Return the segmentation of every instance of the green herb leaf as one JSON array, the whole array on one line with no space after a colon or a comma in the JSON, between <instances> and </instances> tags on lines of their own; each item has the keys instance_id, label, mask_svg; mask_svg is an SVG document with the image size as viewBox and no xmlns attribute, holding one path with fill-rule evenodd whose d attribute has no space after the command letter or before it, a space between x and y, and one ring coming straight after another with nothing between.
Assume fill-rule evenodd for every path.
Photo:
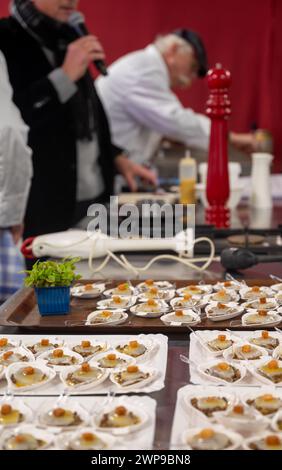
<instances>
[{"instance_id":1,"label":"green herb leaf","mask_svg":"<svg viewBox=\"0 0 282 470\"><path fill-rule=\"evenodd\" d=\"M80 279L82 277L80 275L76 275L75 272L76 267L75 265L81 258L74 258L72 259L65 259L60 263L53 261L48 261L42 262L38 261L34 264L32 269L24 272L28 275L25 280L25 285L28 287L59 287L70 286L74 282Z\"/></svg>"}]
</instances>

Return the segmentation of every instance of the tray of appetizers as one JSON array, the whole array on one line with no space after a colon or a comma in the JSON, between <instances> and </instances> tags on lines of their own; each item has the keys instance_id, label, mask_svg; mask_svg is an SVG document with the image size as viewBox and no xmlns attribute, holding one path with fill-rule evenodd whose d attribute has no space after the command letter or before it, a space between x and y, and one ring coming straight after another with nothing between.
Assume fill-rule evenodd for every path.
<instances>
[{"instance_id":1,"label":"tray of appetizers","mask_svg":"<svg viewBox=\"0 0 282 470\"><path fill-rule=\"evenodd\" d=\"M282 450L282 390L270 386L258 387L223 387L187 385L178 390L177 399L172 428L170 444L172 449L215 450L234 450L238 449L251 450Z\"/></svg>"},{"instance_id":2,"label":"tray of appetizers","mask_svg":"<svg viewBox=\"0 0 282 470\"><path fill-rule=\"evenodd\" d=\"M246 282L232 281L207 282L191 280L170 282L166 281L156 281L148 279L144 281L120 282L82 281L71 289L71 308L69 314L56 316L41 316L38 311L34 291L27 288L21 290L0 308L0 326L14 326L26 330L63 333L69 331L80 333L92 332L97 333L151 333L157 332L166 334L187 333L191 327L199 330L228 328L241 330L261 328L271 329L282 323L282 285L269 280L255 280Z\"/></svg>"},{"instance_id":3,"label":"tray of appetizers","mask_svg":"<svg viewBox=\"0 0 282 470\"><path fill-rule=\"evenodd\" d=\"M143 335L138 336L126 335L119 336L101 335L96 338L77 335L56 337L52 336L18 335L4 335L0 337L0 395L9 392L16 395L57 395L63 393L74 395L95 395L112 393L116 394L137 393L147 393L161 390L164 386L166 372L168 345L168 338L161 334L153 334Z\"/></svg>"},{"instance_id":4,"label":"tray of appetizers","mask_svg":"<svg viewBox=\"0 0 282 470\"><path fill-rule=\"evenodd\" d=\"M221 331L217 330L211 331L195 331L190 336L190 349L189 353L191 382L196 384L219 385L223 385L227 386L232 384L237 385L272 385L278 387L282 387L282 331L269 331L265 330L245 331Z\"/></svg>"},{"instance_id":5,"label":"tray of appetizers","mask_svg":"<svg viewBox=\"0 0 282 470\"><path fill-rule=\"evenodd\" d=\"M127 449L129 445L133 449L151 449L154 441L156 413L156 400L146 396L98 397L71 397L67 396L55 397L17 397L9 396L0 398L0 450L41 450L45 449L78 450Z\"/></svg>"}]
</instances>

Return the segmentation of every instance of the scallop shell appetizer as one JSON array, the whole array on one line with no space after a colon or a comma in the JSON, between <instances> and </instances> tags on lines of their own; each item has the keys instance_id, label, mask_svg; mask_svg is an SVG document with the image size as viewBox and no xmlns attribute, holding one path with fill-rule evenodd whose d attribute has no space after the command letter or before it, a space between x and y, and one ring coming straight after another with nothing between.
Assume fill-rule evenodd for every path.
<instances>
[{"instance_id":1,"label":"scallop shell appetizer","mask_svg":"<svg viewBox=\"0 0 282 470\"><path fill-rule=\"evenodd\" d=\"M243 446L244 450L264 450L262 451L271 450L271 451L278 450L282 451L282 433L276 433L269 431L265 431L265 432L255 435L243 441Z\"/></svg>"},{"instance_id":2,"label":"scallop shell appetizer","mask_svg":"<svg viewBox=\"0 0 282 470\"><path fill-rule=\"evenodd\" d=\"M37 420L39 425L45 427L52 427L57 429L66 430L70 430L78 428L80 426L84 426L88 425L89 421L89 412L84 409L79 403L72 400L68 400L61 404L59 400L52 407L49 403L39 410L39 415L38 413Z\"/></svg>"},{"instance_id":3,"label":"scallop shell appetizer","mask_svg":"<svg viewBox=\"0 0 282 470\"><path fill-rule=\"evenodd\" d=\"M177 293L179 296L192 295L190 296L201 298L206 295L211 293L213 289L213 285L206 285L202 284L204 285L188 285L181 288L177 289Z\"/></svg>"},{"instance_id":4,"label":"scallop shell appetizer","mask_svg":"<svg viewBox=\"0 0 282 470\"><path fill-rule=\"evenodd\" d=\"M38 388L42 388L54 379L56 375L55 371L40 361L36 361L32 363L24 365L23 363L16 363L11 365L6 369L5 374L8 383L8 387L14 392L21 392L30 391Z\"/></svg>"},{"instance_id":5,"label":"scallop shell appetizer","mask_svg":"<svg viewBox=\"0 0 282 470\"><path fill-rule=\"evenodd\" d=\"M69 348L73 351L81 356L82 356L83 360L88 360L94 356L95 355L105 351L108 349L108 344L105 342L96 340L84 339L84 340L72 342L68 344Z\"/></svg>"},{"instance_id":6,"label":"scallop shell appetizer","mask_svg":"<svg viewBox=\"0 0 282 470\"><path fill-rule=\"evenodd\" d=\"M93 365L99 368L105 369L109 371L113 371L119 370L132 364L135 364L136 360L135 358L126 354L123 354L115 350L110 350L105 353L101 353L90 360L89 363L91 366Z\"/></svg>"},{"instance_id":7,"label":"scallop shell appetizer","mask_svg":"<svg viewBox=\"0 0 282 470\"><path fill-rule=\"evenodd\" d=\"M193 333L198 342L204 350L209 356L216 357L222 356L225 351L229 351L232 347L232 346L240 341L239 337L234 336L228 332L222 331L202 331L200 332L198 331Z\"/></svg>"},{"instance_id":8,"label":"scallop shell appetizer","mask_svg":"<svg viewBox=\"0 0 282 470\"><path fill-rule=\"evenodd\" d=\"M110 380L116 385L118 390L128 391L145 387L145 386L157 378L157 370L144 366L130 365L125 368L118 370L120 371L113 372L110 376Z\"/></svg>"},{"instance_id":9,"label":"scallop shell appetizer","mask_svg":"<svg viewBox=\"0 0 282 470\"><path fill-rule=\"evenodd\" d=\"M84 427L72 433L63 433L59 435L55 442L60 449L65 450L76 450L80 451L87 450L109 450L114 448L115 440L109 433L103 433L97 432L95 428L91 427Z\"/></svg>"},{"instance_id":10,"label":"scallop shell appetizer","mask_svg":"<svg viewBox=\"0 0 282 470\"><path fill-rule=\"evenodd\" d=\"M163 300L167 301L171 300L174 296L175 294L175 290L169 289L171 290L160 289L156 289L158 288L154 287L140 294L139 293L138 299L139 301L144 302L148 301L150 299L159 300Z\"/></svg>"},{"instance_id":11,"label":"scallop shell appetizer","mask_svg":"<svg viewBox=\"0 0 282 470\"><path fill-rule=\"evenodd\" d=\"M31 451L38 450L42 450L46 449L52 445L53 441L53 435L49 432L35 427L35 426L26 424L20 426L15 429L11 429L6 431L1 435L0 440L0 450L16 450L20 451L27 450Z\"/></svg>"},{"instance_id":12,"label":"scallop shell appetizer","mask_svg":"<svg viewBox=\"0 0 282 470\"><path fill-rule=\"evenodd\" d=\"M24 341L24 347L30 351L35 357L37 357L44 352L63 347L64 345L64 341L58 338L50 337L47 336L35 341L35 340Z\"/></svg>"},{"instance_id":13,"label":"scallop shell appetizer","mask_svg":"<svg viewBox=\"0 0 282 470\"><path fill-rule=\"evenodd\" d=\"M1 336L0 339L0 353L11 350L12 349L20 346L20 341L13 339L9 338L9 336Z\"/></svg>"},{"instance_id":14,"label":"scallop shell appetizer","mask_svg":"<svg viewBox=\"0 0 282 470\"><path fill-rule=\"evenodd\" d=\"M160 317L162 315L167 312L168 308L169 308L167 303L163 300L159 300L149 299L149 300L145 302L141 302L138 304L130 308L130 312L137 316L143 317L154 318Z\"/></svg>"},{"instance_id":15,"label":"scallop shell appetizer","mask_svg":"<svg viewBox=\"0 0 282 470\"><path fill-rule=\"evenodd\" d=\"M280 410L282 410L282 400L281 393L279 394L272 385L271 387L263 387L251 393L249 392L243 395L242 399L244 403L248 406L253 408L260 414L267 417L271 418Z\"/></svg>"},{"instance_id":16,"label":"scallop shell appetizer","mask_svg":"<svg viewBox=\"0 0 282 470\"><path fill-rule=\"evenodd\" d=\"M274 311L260 310L259 311L255 310L250 311L250 310L242 316L242 325L245 326L253 327L274 326L279 325L279 324L282 320L282 318L278 313Z\"/></svg>"},{"instance_id":17,"label":"scallop shell appetizer","mask_svg":"<svg viewBox=\"0 0 282 470\"><path fill-rule=\"evenodd\" d=\"M210 294L204 296L203 300L204 300L206 304L208 304L212 302L219 302L225 304L229 303L230 302L238 302L239 298L239 296L237 292L233 290L227 289L222 289Z\"/></svg>"},{"instance_id":18,"label":"scallop shell appetizer","mask_svg":"<svg viewBox=\"0 0 282 470\"><path fill-rule=\"evenodd\" d=\"M26 363L33 362L35 359L32 353L23 347L18 347L11 349L11 350L0 353L0 365L6 367L7 367L12 364L18 362Z\"/></svg>"},{"instance_id":19,"label":"scallop shell appetizer","mask_svg":"<svg viewBox=\"0 0 282 470\"><path fill-rule=\"evenodd\" d=\"M112 325L117 325L123 323L128 319L128 315L124 310L120 309L115 309L117 310L97 310L92 312L87 316L86 323L87 326L91 326Z\"/></svg>"},{"instance_id":20,"label":"scallop shell appetizer","mask_svg":"<svg viewBox=\"0 0 282 470\"><path fill-rule=\"evenodd\" d=\"M212 421L216 413L220 411L224 411L234 404L235 399L233 394L226 392L224 388L219 387L215 392L210 393L204 390L199 391L197 388L193 394L192 392L185 396L184 402L187 407L190 415L192 410L201 416L207 418Z\"/></svg>"},{"instance_id":21,"label":"scallop shell appetizer","mask_svg":"<svg viewBox=\"0 0 282 470\"><path fill-rule=\"evenodd\" d=\"M106 406L102 411L94 416L93 420L93 424L100 432L109 432L115 435L123 435L138 431L146 425L149 419L148 414L139 406L135 406L126 402L126 398L119 403L114 406L110 405Z\"/></svg>"},{"instance_id":22,"label":"scallop shell appetizer","mask_svg":"<svg viewBox=\"0 0 282 470\"><path fill-rule=\"evenodd\" d=\"M240 362L247 363L251 362L258 361L270 356L268 356L268 352L264 349L246 342L239 342L235 344L231 348L223 353L223 357L228 361Z\"/></svg>"},{"instance_id":23,"label":"scallop shell appetizer","mask_svg":"<svg viewBox=\"0 0 282 470\"><path fill-rule=\"evenodd\" d=\"M102 294L105 290L105 284L101 283L87 283L89 284L81 285L77 285L71 288L71 295L74 297L78 298L87 299L96 298L102 295Z\"/></svg>"},{"instance_id":24,"label":"scallop shell appetizer","mask_svg":"<svg viewBox=\"0 0 282 470\"><path fill-rule=\"evenodd\" d=\"M206 428L201 427L191 428L193 429L185 430L182 434L182 445L191 450L234 450L239 448L242 442L242 438L239 434L218 425L214 425Z\"/></svg>"},{"instance_id":25,"label":"scallop shell appetizer","mask_svg":"<svg viewBox=\"0 0 282 470\"><path fill-rule=\"evenodd\" d=\"M161 289L169 290L174 288L174 285L171 283L167 281L155 281L151 279L149 279L140 283L136 286L138 291L142 293L143 292L145 292L150 289L154 287L160 290Z\"/></svg>"},{"instance_id":26,"label":"scallop shell appetizer","mask_svg":"<svg viewBox=\"0 0 282 470\"><path fill-rule=\"evenodd\" d=\"M230 319L238 316L239 315L243 313L244 309L244 308L240 306L235 302L224 303L218 302L214 302L213 300L205 309L206 314L209 320L214 321L221 321Z\"/></svg>"},{"instance_id":27,"label":"scallop shell appetizer","mask_svg":"<svg viewBox=\"0 0 282 470\"><path fill-rule=\"evenodd\" d=\"M159 348L159 343L153 340L149 339L145 337L134 337L126 340L119 341L115 341L112 345L115 350L122 354L128 355L128 356L133 358L139 362L145 362L156 354Z\"/></svg>"},{"instance_id":28,"label":"scallop shell appetizer","mask_svg":"<svg viewBox=\"0 0 282 470\"><path fill-rule=\"evenodd\" d=\"M167 325L174 327L185 325L186 326L193 326L201 322L201 317L192 310L190 309L185 309L183 310L176 310L173 312L166 314L161 317L161 321Z\"/></svg>"},{"instance_id":29,"label":"scallop shell appetizer","mask_svg":"<svg viewBox=\"0 0 282 470\"><path fill-rule=\"evenodd\" d=\"M239 363L235 363L224 361L217 360L213 360L199 365L197 369L198 371L208 382L228 385L233 384L239 384L245 377L247 372L246 367Z\"/></svg>"},{"instance_id":30,"label":"scallop shell appetizer","mask_svg":"<svg viewBox=\"0 0 282 470\"><path fill-rule=\"evenodd\" d=\"M60 374L60 379L66 389L74 392L82 390L93 389L97 387L107 379L109 374L108 370L101 368L87 362L78 365L64 370Z\"/></svg>"},{"instance_id":31,"label":"scallop shell appetizer","mask_svg":"<svg viewBox=\"0 0 282 470\"><path fill-rule=\"evenodd\" d=\"M273 292L271 288L270 287L258 286L255 286L251 287L245 287L240 290L240 293L241 299L251 301L261 299L259 298L271 297L273 296Z\"/></svg>"},{"instance_id":32,"label":"scallop shell appetizer","mask_svg":"<svg viewBox=\"0 0 282 470\"><path fill-rule=\"evenodd\" d=\"M33 418L33 411L26 405L22 399L15 398L7 399L3 397L0 403L0 424L4 429L17 426L31 422Z\"/></svg>"},{"instance_id":33,"label":"scallop shell appetizer","mask_svg":"<svg viewBox=\"0 0 282 470\"><path fill-rule=\"evenodd\" d=\"M227 428L244 435L248 434L255 433L265 430L269 425L269 421L254 409L242 403L235 403L234 405L229 407L226 411L222 412L218 412L214 413L214 417L217 423Z\"/></svg>"},{"instance_id":34,"label":"scallop shell appetizer","mask_svg":"<svg viewBox=\"0 0 282 470\"><path fill-rule=\"evenodd\" d=\"M57 372L59 372L65 368L68 368L75 365L81 364L83 361L83 357L69 348L65 347L57 349L47 351L38 356L38 360L43 362L50 368L51 368Z\"/></svg>"},{"instance_id":35,"label":"scallop shell appetizer","mask_svg":"<svg viewBox=\"0 0 282 470\"><path fill-rule=\"evenodd\" d=\"M118 284L115 288L107 289L109 290L104 291L104 295L107 296L111 297L114 296L129 296L136 295L136 289L129 283L125 282L125 283Z\"/></svg>"},{"instance_id":36,"label":"scallop shell appetizer","mask_svg":"<svg viewBox=\"0 0 282 470\"><path fill-rule=\"evenodd\" d=\"M97 302L97 308L101 310L114 309L127 309L133 306L136 302L136 296L115 296L114 294L114 296L101 300Z\"/></svg>"}]
</instances>

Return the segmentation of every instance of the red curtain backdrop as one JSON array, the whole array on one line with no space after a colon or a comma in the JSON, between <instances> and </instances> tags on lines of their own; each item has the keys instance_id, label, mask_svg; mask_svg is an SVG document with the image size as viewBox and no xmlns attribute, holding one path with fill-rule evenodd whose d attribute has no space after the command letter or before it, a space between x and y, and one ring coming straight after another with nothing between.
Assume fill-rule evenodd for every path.
<instances>
[{"instance_id":1,"label":"red curtain backdrop","mask_svg":"<svg viewBox=\"0 0 282 470\"><path fill-rule=\"evenodd\" d=\"M254 123L259 127L268 129L273 133L275 145L275 171L282 171L282 127L280 123L280 107L282 100L282 0L174 0L170 1L166 0L80 0L80 9L84 12L90 30L100 37L106 51L108 64L128 52L145 47L159 33L164 33L179 27L187 27L199 32L207 45L210 66L220 62L231 71L233 79L231 94L233 112L230 125L233 131L247 132ZM196 83L190 91L182 92L180 96L184 104L204 113L207 96L207 86L204 80ZM1 0L0 16L7 15L9 0Z\"/></svg>"}]
</instances>

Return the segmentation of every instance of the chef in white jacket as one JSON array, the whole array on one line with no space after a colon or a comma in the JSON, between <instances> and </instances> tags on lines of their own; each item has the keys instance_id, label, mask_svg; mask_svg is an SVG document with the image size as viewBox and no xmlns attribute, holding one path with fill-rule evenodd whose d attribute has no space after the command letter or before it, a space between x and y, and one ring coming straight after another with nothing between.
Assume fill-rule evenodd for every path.
<instances>
[{"instance_id":1,"label":"chef in white jacket","mask_svg":"<svg viewBox=\"0 0 282 470\"><path fill-rule=\"evenodd\" d=\"M23 259L17 246L16 246L21 237L23 220L31 181L32 173L31 151L27 145L28 128L23 121L19 112L12 100L12 90L10 85L5 61L3 56L0 52L0 173L0 303L6 299L16 290L22 285L23 275L18 272L24 268Z\"/></svg>"},{"instance_id":2,"label":"chef in white jacket","mask_svg":"<svg viewBox=\"0 0 282 470\"><path fill-rule=\"evenodd\" d=\"M113 140L116 145L126 149L130 157L137 163L145 163L153 156L163 137L180 142L190 147L208 150L210 130L210 120L205 116L183 106L172 90L176 88L186 88L191 86L196 79L205 77L207 70L207 58L204 45L197 33L185 29L181 29L164 36L158 37L155 42L144 49L129 54L114 62L109 68L109 73L107 77L99 77L96 83L98 91L108 115L110 122ZM244 146L249 143L250 135L230 133L230 141L239 146Z\"/></svg>"}]
</instances>

